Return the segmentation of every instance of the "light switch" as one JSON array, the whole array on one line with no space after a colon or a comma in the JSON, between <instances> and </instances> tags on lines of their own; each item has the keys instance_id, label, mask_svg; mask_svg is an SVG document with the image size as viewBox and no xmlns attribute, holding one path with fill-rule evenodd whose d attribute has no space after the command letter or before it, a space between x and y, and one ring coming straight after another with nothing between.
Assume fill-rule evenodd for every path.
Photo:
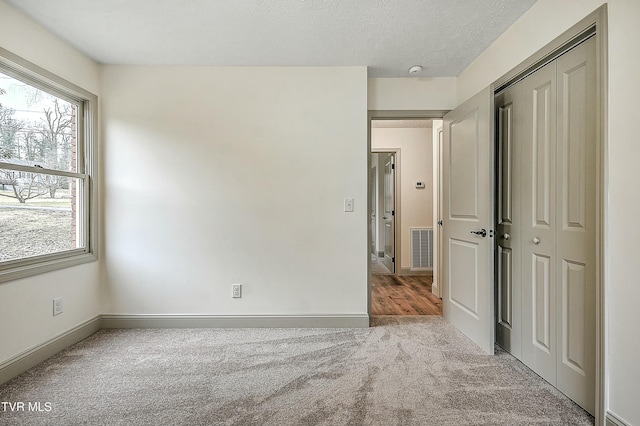
<instances>
[{"instance_id":1,"label":"light switch","mask_svg":"<svg viewBox=\"0 0 640 426\"><path fill-rule=\"evenodd\" d=\"M353 212L354 210L354 199L352 198L345 198L344 201L344 211L347 212Z\"/></svg>"}]
</instances>

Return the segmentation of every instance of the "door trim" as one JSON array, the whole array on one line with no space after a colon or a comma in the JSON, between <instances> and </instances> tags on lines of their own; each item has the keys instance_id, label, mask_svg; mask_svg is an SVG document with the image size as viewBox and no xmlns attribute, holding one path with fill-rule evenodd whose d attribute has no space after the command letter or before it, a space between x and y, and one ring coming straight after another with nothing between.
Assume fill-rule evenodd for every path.
<instances>
[{"instance_id":1,"label":"door trim","mask_svg":"<svg viewBox=\"0 0 640 426\"><path fill-rule=\"evenodd\" d=\"M433 193L436 195L433 197L434 239L435 250L434 251L434 264L432 286L432 293L441 299L443 294L442 275L442 230L439 224L443 219L442 214L442 207L443 203L442 194L442 148L444 133L444 121L440 119L439 127L434 128L433 149Z\"/></svg>"},{"instance_id":2,"label":"door trim","mask_svg":"<svg viewBox=\"0 0 640 426\"><path fill-rule=\"evenodd\" d=\"M396 120L419 119L442 119L449 110L368 110L367 119L367 182L368 180L368 174L371 167L371 124L372 120ZM371 317L371 312L372 277L371 258L369 252L370 242L371 235L367 231L367 313ZM367 188L367 205L370 205L370 188ZM398 230L400 214L396 214L396 227ZM398 211L399 200L396 194L396 212ZM399 180L399 173L396 173L396 190ZM396 158L397 169L399 170L399 154ZM399 258L399 253L396 245L396 257ZM392 152L392 150L386 150L385 152ZM438 250L442 249L438 246ZM397 195L400 192L396 191ZM367 230L369 225L367 223ZM369 220L368 214L367 219Z\"/></svg>"},{"instance_id":3,"label":"door trim","mask_svg":"<svg viewBox=\"0 0 640 426\"><path fill-rule=\"evenodd\" d=\"M605 161L608 155L608 141L607 137L608 123L608 72L607 61L608 56L607 43L607 4L604 4L497 80L490 87L495 96L496 90L504 88L538 66L545 61L570 46L590 32L595 31L596 47L596 142L597 146L596 161L596 324L596 369L595 414L596 426L605 425L606 406L608 399L606 384L608 376L606 365L606 327L608 323L608 311L605 297L608 284L605 260L607 251L605 235L608 210L604 202L607 198L608 192L605 183L608 172Z\"/></svg>"}]
</instances>

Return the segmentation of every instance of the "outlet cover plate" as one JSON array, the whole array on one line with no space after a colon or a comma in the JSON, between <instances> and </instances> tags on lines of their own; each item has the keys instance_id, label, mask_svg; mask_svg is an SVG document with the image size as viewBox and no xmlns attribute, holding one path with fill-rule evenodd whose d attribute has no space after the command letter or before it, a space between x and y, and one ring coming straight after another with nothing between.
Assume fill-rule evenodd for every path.
<instances>
[{"instance_id":1,"label":"outlet cover plate","mask_svg":"<svg viewBox=\"0 0 640 426\"><path fill-rule=\"evenodd\" d=\"M232 297L235 298L241 298L242 296L242 285L240 284L232 284Z\"/></svg>"},{"instance_id":2,"label":"outlet cover plate","mask_svg":"<svg viewBox=\"0 0 640 426\"><path fill-rule=\"evenodd\" d=\"M63 299L64 298L61 297L53 299L53 316L55 316L63 313Z\"/></svg>"}]
</instances>

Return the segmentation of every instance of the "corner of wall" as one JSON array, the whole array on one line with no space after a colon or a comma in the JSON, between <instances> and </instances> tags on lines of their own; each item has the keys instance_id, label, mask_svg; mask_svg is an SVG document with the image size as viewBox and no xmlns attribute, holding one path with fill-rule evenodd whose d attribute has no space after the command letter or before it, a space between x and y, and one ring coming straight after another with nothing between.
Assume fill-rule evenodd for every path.
<instances>
[{"instance_id":1,"label":"corner of wall","mask_svg":"<svg viewBox=\"0 0 640 426\"><path fill-rule=\"evenodd\" d=\"M96 261L0 284L0 324L11 324L11 327L0 327L0 365L38 347L42 344L73 329L99 315L100 291L99 269ZM99 80L98 65L90 58L80 52L7 3L0 1L0 38L4 49L94 94L99 94ZM52 317L52 298L65 297L65 309L62 315Z\"/></svg>"}]
</instances>

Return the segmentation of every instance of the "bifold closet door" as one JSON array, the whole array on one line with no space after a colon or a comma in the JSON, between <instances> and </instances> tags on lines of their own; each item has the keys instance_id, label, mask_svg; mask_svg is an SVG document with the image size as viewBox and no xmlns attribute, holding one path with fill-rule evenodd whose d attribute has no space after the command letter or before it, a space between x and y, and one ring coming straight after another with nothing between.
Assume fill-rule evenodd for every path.
<instances>
[{"instance_id":1,"label":"bifold closet door","mask_svg":"<svg viewBox=\"0 0 640 426\"><path fill-rule=\"evenodd\" d=\"M520 360L521 356L521 257L520 253L521 239L521 167L522 150L521 131L521 85L517 84L509 88L496 97L496 103L498 166L498 223L496 235L498 264L497 273L496 343Z\"/></svg>"},{"instance_id":2,"label":"bifold closet door","mask_svg":"<svg viewBox=\"0 0 640 426\"><path fill-rule=\"evenodd\" d=\"M595 334L596 234L596 113L595 38L577 46L520 82L522 104L522 197L521 212L522 330L522 361L533 370L592 414L595 408ZM514 254L519 248L513 245Z\"/></svg>"},{"instance_id":3,"label":"bifold closet door","mask_svg":"<svg viewBox=\"0 0 640 426\"><path fill-rule=\"evenodd\" d=\"M595 39L591 38L557 59L557 151L556 262L557 339L558 343L556 387L588 411L594 413L595 406L596 300L596 169L596 92Z\"/></svg>"},{"instance_id":4,"label":"bifold closet door","mask_svg":"<svg viewBox=\"0 0 640 426\"><path fill-rule=\"evenodd\" d=\"M555 286L556 272L555 252L556 246L556 123L556 65L555 61L540 69L522 81L522 122L523 147L522 170L522 242L520 246L522 263L522 361L551 384L556 384L556 357L557 351L556 332L557 328L556 315L556 290Z\"/></svg>"}]
</instances>

